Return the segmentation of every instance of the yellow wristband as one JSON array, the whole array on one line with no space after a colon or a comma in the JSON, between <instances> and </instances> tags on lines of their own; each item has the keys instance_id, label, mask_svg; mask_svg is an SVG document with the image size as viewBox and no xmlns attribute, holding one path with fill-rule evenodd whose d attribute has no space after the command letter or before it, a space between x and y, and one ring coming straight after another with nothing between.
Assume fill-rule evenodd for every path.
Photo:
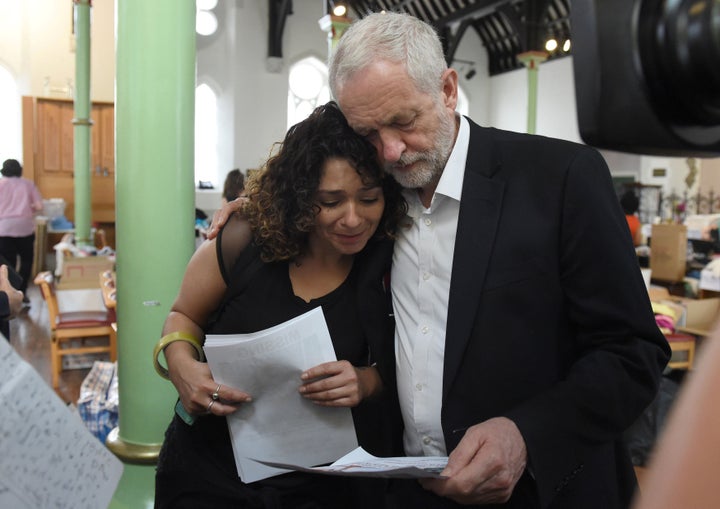
<instances>
[{"instance_id":1,"label":"yellow wristband","mask_svg":"<svg viewBox=\"0 0 720 509\"><path fill-rule=\"evenodd\" d=\"M169 344L178 341L183 341L191 344L198 354L199 359L200 361L204 360L204 353L199 340L193 336L186 332L178 331L169 334L161 338L155 346L153 354L153 362L156 372L162 377L169 380L169 371L159 363L159 356Z\"/></svg>"}]
</instances>

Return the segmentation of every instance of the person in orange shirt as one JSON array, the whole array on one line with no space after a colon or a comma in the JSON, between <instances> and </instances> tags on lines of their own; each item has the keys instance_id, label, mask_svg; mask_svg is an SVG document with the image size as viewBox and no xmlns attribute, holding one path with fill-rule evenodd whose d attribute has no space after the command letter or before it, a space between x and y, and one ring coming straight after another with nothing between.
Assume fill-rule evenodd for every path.
<instances>
[{"instance_id":1,"label":"person in orange shirt","mask_svg":"<svg viewBox=\"0 0 720 509\"><path fill-rule=\"evenodd\" d=\"M639 199L632 190L628 190L620 197L620 203L624 211L630 232L635 246L638 246L642 244L642 240L641 223L637 215L637 212L639 208Z\"/></svg>"}]
</instances>

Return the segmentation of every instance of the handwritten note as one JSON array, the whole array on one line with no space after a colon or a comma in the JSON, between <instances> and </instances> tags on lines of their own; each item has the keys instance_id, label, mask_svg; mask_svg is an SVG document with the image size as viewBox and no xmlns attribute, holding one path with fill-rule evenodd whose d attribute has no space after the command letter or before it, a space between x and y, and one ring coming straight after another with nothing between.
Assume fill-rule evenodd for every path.
<instances>
[{"instance_id":1,"label":"handwritten note","mask_svg":"<svg viewBox=\"0 0 720 509\"><path fill-rule=\"evenodd\" d=\"M97 509L108 506L122 474L123 464L88 431L77 413L70 410L34 369L18 355L0 334L0 406L2 413L0 420L0 507Z\"/></svg>"}]
</instances>

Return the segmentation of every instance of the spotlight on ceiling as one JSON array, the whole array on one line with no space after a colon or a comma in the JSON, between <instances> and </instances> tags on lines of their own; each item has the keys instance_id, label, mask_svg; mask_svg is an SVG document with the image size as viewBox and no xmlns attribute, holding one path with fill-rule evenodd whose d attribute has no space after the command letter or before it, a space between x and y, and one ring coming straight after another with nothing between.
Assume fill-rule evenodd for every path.
<instances>
[{"instance_id":1,"label":"spotlight on ceiling","mask_svg":"<svg viewBox=\"0 0 720 509\"><path fill-rule=\"evenodd\" d=\"M347 13L347 8L345 4L341 2L335 2L331 0L330 0L330 4L332 9L332 14L339 17L345 16Z\"/></svg>"},{"instance_id":2,"label":"spotlight on ceiling","mask_svg":"<svg viewBox=\"0 0 720 509\"><path fill-rule=\"evenodd\" d=\"M557 49L558 45L557 39L551 38L546 41L545 45L545 49L550 52L551 52Z\"/></svg>"},{"instance_id":3,"label":"spotlight on ceiling","mask_svg":"<svg viewBox=\"0 0 720 509\"><path fill-rule=\"evenodd\" d=\"M562 49L565 53L569 52L571 47L571 43L570 39L566 39L563 45Z\"/></svg>"},{"instance_id":4,"label":"spotlight on ceiling","mask_svg":"<svg viewBox=\"0 0 720 509\"><path fill-rule=\"evenodd\" d=\"M458 59L453 59L453 64L461 64L458 68L458 72L464 73L465 80L471 80L477 73L475 67L475 62L473 61Z\"/></svg>"}]
</instances>

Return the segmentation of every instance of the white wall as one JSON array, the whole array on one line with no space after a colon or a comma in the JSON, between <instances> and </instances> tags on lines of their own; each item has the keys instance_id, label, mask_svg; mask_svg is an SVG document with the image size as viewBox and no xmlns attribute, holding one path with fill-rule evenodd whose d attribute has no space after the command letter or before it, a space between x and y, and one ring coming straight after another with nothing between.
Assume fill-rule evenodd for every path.
<instances>
[{"instance_id":1,"label":"white wall","mask_svg":"<svg viewBox=\"0 0 720 509\"><path fill-rule=\"evenodd\" d=\"M43 81L49 77L51 89L65 88L69 80L75 84L75 57L72 32L73 4L69 1L47 0L0 0L0 62L17 77L20 95L44 96L46 88ZM91 99L98 101L113 101L115 68L114 51L114 0L94 0L91 12ZM62 95L58 90L51 95Z\"/></svg>"}]
</instances>

